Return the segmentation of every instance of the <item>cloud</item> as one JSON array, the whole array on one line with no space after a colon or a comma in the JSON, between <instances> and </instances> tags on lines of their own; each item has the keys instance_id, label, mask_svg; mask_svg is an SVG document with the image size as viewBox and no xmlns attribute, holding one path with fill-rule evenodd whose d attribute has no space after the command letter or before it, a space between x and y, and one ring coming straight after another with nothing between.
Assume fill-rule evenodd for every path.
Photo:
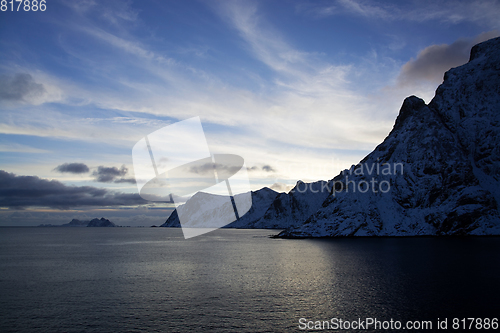
<instances>
[{"instance_id":1,"label":"cloud","mask_svg":"<svg viewBox=\"0 0 500 333\"><path fill-rule=\"evenodd\" d=\"M289 39L272 26L272 20L266 20L266 12L257 10L258 3L227 2L221 3L226 9L224 19L243 40L231 45L236 49L240 46L262 63L255 67L265 70L240 69L254 65L254 60L240 67L241 59L246 60L247 54L235 63L225 59L226 73L212 71L208 63L183 64L189 57L170 58L173 54L168 48L156 44L156 39L145 38L132 29L121 30L93 23L91 19L71 22L59 40L69 59L80 67L81 72L89 76L72 85L70 79L56 81L67 97L65 101L69 106L47 105L18 113L23 115L4 116L0 124L0 132L54 137L101 142L108 156L121 151L111 146L120 144L128 149L138 140L160 126L127 122L110 122L108 118L123 115L122 120L133 119L141 112L168 117L169 122L201 114L203 123L229 125L222 130L207 129L207 141L213 137L219 151L243 155L249 166L262 161L276 165L275 159L292 160L298 158L294 150L304 148L317 159L325 158L326 149L337 148L370 150L387 134L393 123L392 115L384 121L373 105L351 80L361 76L358 69L347 66L338 66L334 59L294 47L294 35ZM121 182L126 176L95 175L110 182ZM39 71L29 70L39 82ZM238 136L229 140L226 131ZM89 52L96 42L98 52ZM98 109L95 115L89 115L92 108ZM301 173L300 178L312 176Z\"/></svg>"},{"instance_id":2,"label":"cloud","mask_svg":"<svg viewBox=\"0 0 500 333\"><path fill-rule=\"evenodd\" d=\"M43 85L35 82L30 74L24 73L18 73L14 75L0 75L0 100L10 101L29 102L42 96L46 93L46 91Z\"/></svg>"},{"instance_id":3,"label":"cloud","mask_svg":"<svg viewBox=\"0 0 500 333\"><path fill-rule=\"evenodd\" d=\"M465 64L469 58L471 48L476 44L498 36L500 35L499 31L494 30L480 34L474 38L466 38L460 39L450 44L432 45L427 47L418 54L416 58L411 60L404 64L397 79L397 85L402 86L413 85L419 81L424 80L436 83L441 83L445 72L452 68Z\"/></svg>"},{"instance_id":4,"label":"cloud","mask_svg":"<svg viewBox=\"0 0 500 333\"><path fill-rule=\"evenodd\" d=\"M30 73L25 73L31 70L27 70L25 72L6 74L0 74L0 103L6 106L14 106L30 104L33 105L38 105L49 102L61 101L63 97L60 89L51 82L50 78L46 77L42 72L37 71L36 81Z\"/></svg>"},{"instance_id":5,"label":"cloud","mask_svg":"<svg viewBox=\"0 0 500 333\"><path fill-rule=\"evenodd\" d=\"M304 75L303 71L314 69L311 65L311 59L315 54L294 49L288 45L280 33L274 30L259 14L255 3L249 2L236 2L225 3L225 6L219 7L219 12L239 33L242 38L247 42L256 58L265 64L271 69L280 74L299 78Z\"/></svg>"},{"instance_id":6,"label":"cloud","mask_svg":"<svg viewBox=\"0 0 500 333\"><path fill-rule=\"evenodd\" d=\"M136 184L135 179L131 178L122 178L128 173L128 169L123 164L122 167L119 169L115 167L111 167L99 166L97 170L92 173L93 176L95 176L95 180L99 182L110 183L110 182L119 183L129 183Z\"/></svg>"},{"instance_id":7,"label":"cloud","mask_svg":"<svg viewBox=\"0 0 500 333\"><path fill-rule=\"evenodd\" d=\"M219 7L218 12L241 36L252 55L270 69L270 79L263 83L271 93L261 95L249 93L243 94L238 92L239 102L233 106L234 110L249 110L243 114L232 113L232 118L245 125L245 130L254 132L253 136L290 146L331 148L338 145L358 149L371 148L387 134L392 120L372 117L374 106L365 94L354 89L352 80L357 74L352 65L340 65L328 62L324 56L294 48L285 38L270 25L257 10L255 2L238 2L234 1ZM232 95L224 99L226 106L232 101ZM222 119L229 118L226 113ZM246 100L253 102L245 105Z\"/></svg>"},{"instance_id":8,"label":"cloud","mask_svg":"<svg viewBox=\"0 0 500 333\"><path fill-rule=\"evenodd\" d=\"M61 209L69 209L75 207L101 207L142 205L148 203L136 193L124 193L112 191L105 189L88 186L76 187L78 186L67 186L56 180L49 180L40 178L36 176L20 176L0 170L0 207L19 209L30 207L47 207Z\"/></svg>"},{"instance_id":9,"label":"cloud","mask_svg":"<svg viewBox=\"0 0 500 333\"><path fill-rule=\"evenodd\" d=\"M49 151L42 149L36 148L21 144L15 143L10 143L8 144L0 144L0 152L5 152L26 153L48 153Z\"/></svg>"},{"instance_id":10,"label":"cloud","mask_svg":"<svg viewBox=\"0 0 500 333\"><path fill-rule=\"evenodd\" d=\"M494 28L499 28L500 5L498 1L492 0L478 0L474 1L464 0L460 1L456 0L427 1L401 2L391 3L380 1L352 0L337 0L327 5L315 5L307 3L296 6L296 11L318 18L322 18L337 15L344 15L349 14L366 18L386 20L387 21L401 21L405 20L418 22L435 21L439 21L447 23L456 24L463 22L472 22L477 23Z\"/></svg>"},{"instance_id":11,"label":"cloud","mask_svg":"<svg viewBox=\"0 0 500 333\"><path fill-rule=\"evenodd\" d=\"M255 166L252 167L247 169L249 171L262 171L260 170L267 172L276 172L276 171L272 166L268 165L265 165L261 167Z\"/></svg>"},{"instance_id":12,"label":"cloud","mask_svg":"<svg viewBox=\"0 0 500 333\"><path fill-rule=\"evenodd\" d=\"M189 172L196 174L200 174L203 175L211 173L213 173L214 169L214 163L207 163L200 165L196 165L189 168Z\"/></svg>"},{"instance_id":13,"label":"cloud","mask_svg":"<svg viewBox=\"0 0 500 333\"><path fill-rule=\"evenodd\" d=\"M311 2L297 4L295 8L297 13L302 13L317 18L324 18L329 16L351 14L358 16L377 18L390 19L392 18L391 11L392 8L385 4L378 4L372 0L372 2L348 0L339 0L330 2L326 5L318 5Z\"/></svg>"},{"instance_id":14,"label":"cloud","mask_svg":"<svg viewBox=\"0 0 500 333\"><path fill-rule=\"evenodd\" d=\"M92 173L92 175L96 177L96 181L101 182L110 182L114 181L116 177L123 176L127 174L128 170L125 166L123 166L119 169L115 167L109 167L99 166L97 170Z\"/></svg>"},{"instance_id":15,"label":"cloud","mask_svg":"<svg viewBox=\"0 0 500 333\"><path fill-rule=\"evenodd\" d=\"M223 172L225 174L234 174L238 172L241 168L241 166L235 165L229 165L217 163L207 163L200 165L196 165L189 168L189 172L202 175L211 172L213 172L214 168L219 172Z\"/></svg>"},{"instance_id":16,"label":"cloud","mask_svg":"<svg viewBox=\"0 0 500 333\"><path fill-rule=\"evenodd\" d=\"M269 165L264 165L262 168L263 171L270 172L275 172L275 170Z\"/></svg>"},{"instance_id":17,"label":"cloud","mask_svg":"<svg viewBox=\"0 0 500 333\"><path fill-rule=\"evenodd\" d=\"M270 190L271 189L277 192L288 192L294 187L293 185L289 185L281 183L274 183L274 184L270 186Z\"/></svg>"},{"instance_id":18,"label":"cloud","mask_svg":"<svg viewBox=\"0 0 500 333\"><path fill-rule=\"evenodd\" d=\"M119 178L121 179L117 179L112 182L116 183L125 183L136 184L136 180L133 178Z\"/></svg>"},{"instance_id":19,"label":"cloud","mask_svg":"<svg viewBox=\"0 0 500 333\"><path fill-rule=\"evenodd\" d=\"M366 17L376 17L387 18L391 15L387 7L385 8L372 5L369 3L360 1L350 0L338 0L337 2L340 6L346 10L355 14L360 15ZM329 11L332 12L334 11Z\"/></svg>"},{"instance_id":20,"label":"cloud","mask_svg":"<svg viewBox=\"0 0 500 333\"><path fill-rule=\"evenodd\" d=\"M81 15L88 14L91 12L106 21L115 24L128 23L136 21L138 12L131 8L131 1L111 0L104 2L98 2L94 0L81 0L77 1L73 0L63 0L61 3L73 9L77 13Z\"/></svg>"},{"instance_id":21,"label":"cloud","mask_svg":"<svg viewBox=\"0 0 500 333\"><path fill-rule=\"evenodd\" d=\"M83 163L65 163L63 164L58 166L53 170L63 173L72 173L77 174L88 173L89 169L87 165Z\"/></svg>"},{"instance_id":22,"label":"cloud","mask_svg":"<svg viewBox=\"0 0 500 333\"><path fill-rule=\"evenodd\" d=\"M203 122L230 126L245 135L251 135L253 139L252 146L256 146L256 141L270 141L290 145L328 148L340 144L366 149L375 145L390 128L392 122L378 119L368 125L363 113L371 111L372 104L367 104L365 96L348 89L353 69L349 66L337 66L327 62L319 55L294 48L271 26L257 10L254 3L224 3L223 16L245 41L244 47L249 49L255 57L270 68L269 78L259 78L254 72L234 70L234 76L241 77L248 75L250 84L262 87L262 91L255 92L249 89L232 86L226 80L212 73L204 73L202 69L184 65L167 57L142 41L138 42L127 33L118 37L93 25L84 24L74 29L78 32L85 32L112 48L116 48L127 65L126 72L141 72L148 77L149 84L123 78L123 72L115 72L121 68L98 61L92 61L87 72L98 73L107 73L106 79L112 78L113 82L130 88L119 95L111 89L96 89L92 91L70 88L60 80L58 86L63 87L67 102L75 100L107 110L143 112L180 120L202 114ZM130 141L137 141L147 132L146 125L139 127L131 123L109 125L106 119L99 123L79 118L68 112L60 112L47 106L42 118L38 109L25 112L21 118L13 117L4 123L0 123L0 133L59 137L69 137L87 141L96 140L110 144L130 145ZM76 49L70 54L81 55L80 49ZM165 83L172 83L172 89L165 89ZM373 128L379 128L378 133L373 134Z\"/></svg>"}]
</instances>

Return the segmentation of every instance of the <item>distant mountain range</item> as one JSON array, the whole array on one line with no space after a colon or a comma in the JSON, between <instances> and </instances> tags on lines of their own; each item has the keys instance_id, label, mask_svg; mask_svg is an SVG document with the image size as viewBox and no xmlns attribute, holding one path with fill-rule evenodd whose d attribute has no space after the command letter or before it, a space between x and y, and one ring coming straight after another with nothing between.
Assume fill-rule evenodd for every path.
<instances>
[{"instance_id":1,"label":"distant mountain range","mask_svg":"<svg viewBox=\"0 0 500 333\"><path fill-rule=\"evenodd\" d=\"M99 218L94 218L94 219L87 221L83 221L76 219L74 219L68 223L60 225L44 224L39 225L39 227L117 227L114 223L109 220L104 218L98 219Z\"/></svg>"},{"instance_id":2,"label":"distant mountain range","mask_svg":"<svg viewBox=\"0 0 500 333\"><path fill-rule=\"evenodd\" d=\"M320 181L313 183L298 182L289 193L277 193L267 188L252 192L253 206L248 213L226 227L249 228L268 228L285 229L278 237L299 237L392 236L459 235L500 235L500 37L473 46L468 64L447 71L433 99L428 105L420 98L412 96L405 99L392 130L385 140L371 153L358 163L329 181ZM175 211L161 227L177 227L181 225ZM196 209L197 194L185 203L185 209Z\"/></svg>"}]
</instances>

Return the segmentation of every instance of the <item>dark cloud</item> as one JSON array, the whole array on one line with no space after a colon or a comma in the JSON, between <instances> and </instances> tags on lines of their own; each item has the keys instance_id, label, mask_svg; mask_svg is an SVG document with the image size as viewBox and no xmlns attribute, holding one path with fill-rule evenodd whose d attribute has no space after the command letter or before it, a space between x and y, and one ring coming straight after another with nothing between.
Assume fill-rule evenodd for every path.
<instances>
[{"instance_id":1,"label":"dark cloud","mask_svg":"<svg viewBox=\"0 0 500 333\"><path fill-rule=\"evenodd\" d=\"M196 165L189 168L189 172L197 174L205 175L209 173L213 173L214 169L214 163L210 163L212 162L203 164L199 165Z\"/></svg>"},{"instance_id":2,"label":"dark cloud","mask_svg":"<svg viewBox=\"0 0 500 333\"><path fill-rule=\"evenodd\" d=\"M65 163L63 164L58 166L53 170L63 173L72 173L77 174L88 173L89 169L87 165L83 163Z\"/></svg>"},{"instance_id":3,"label":"dark cloud","mask_svg":"<svg viewBox=\"0 0 500 333\"><path fill-rule=\"evenodd\" d=\"M148 203L136 193L124 193L112 191L105 189L88 186L67 186L56 180L49 180L40 178L36 176L20 176L0 170L0 207L16 208L20 209L28 207L48 207L60 209L66 209L85 206L99 207L142 205Z\"/></svg>"},{"instance_id":4,"label":"dark cloud","mask_svg":"<svg viewBox=\"0 0 500 333\"><path fill-rule=\"evenodd\" d=\"M494 30L489 32L483 33L474 38L460 39L451 44L431 45L420 52L416 58L409 61L403 66L397 79L398 85L405 86L411 85L419 81L424 80L441 83L445 72L454 67L462 65L468 62L471 48L476 44L498 36L500 35L499 31Z\"/></svg>"},{"instance_id":5,"label":"dark cloud","mask_svg":"<svg viewBox=\"0 0 500 333\"><path fill-rule=\"evenodd\" d=\"M128 173L128 169L124 165L119 169L115 167L111 167L99 166L97 170L92 173L93 176L95 176L95 180L99 182L110 183L110 182L119 183L135 183L135 180L130 178L122 178Z\"/></svg>"},{"instance_id":6,"label":"dark cloud","mask_svg":"<svg viewBox=\"0 0 500 333\"><path fill-rule=\"evenodd\" d=\"M214 163L216 164L209 162L211 163L207 163L190 167L189 170L192 173L199 174L203 175L213 171L215 165L216 170L219 172L224 172L230 174L234 174L238 172L241 168L241 166L227 165L218 163Z\"/></svg>"},{"instance_id":7,"label":"dark cloud","mask_svg":"<svg viewBox=\"0 0 500 333\"><path fill-rule=\"evenodd\" d=\"M263 171L270 172L275 172L275 170L269 165L264 165L262 168Z\"/></svg>"},{"instance_id":8,"label":"dark cloud","mask_svg":"<svg viewBox=\"0 0 500 333\"><path fill-rule=\"evenodd\" d=\"M118 179L114 180L114 183L125 183L136 184L136 180L133 178L120 178L122 179Z\"/></svg>"},{"instance_id":9,"label":"dark cloud","mask_svg":"<svg viewBox=\"0 0 500 333\"><path fill-rule=\"evenodd\" d=\"M248 168L248 171L262 171L260 170L267 172L276 172L276 171L272 166L268 165L265 165L261 167L254 166L250 168Z\"/></svg>"},{"instance_id":10,"label":"dark cloud","mask_svg":"<svg viewBox=\"0 0 500 333\"><path fill-rule=\"evenodd\" d=\"M18 73L12 76L8 75L0 75L0 100L15 101L26 101L33 97L40 96L46 93L46 91L43 85L35 82L30 74L24 73Z\"/></svg>"}]
</instances>

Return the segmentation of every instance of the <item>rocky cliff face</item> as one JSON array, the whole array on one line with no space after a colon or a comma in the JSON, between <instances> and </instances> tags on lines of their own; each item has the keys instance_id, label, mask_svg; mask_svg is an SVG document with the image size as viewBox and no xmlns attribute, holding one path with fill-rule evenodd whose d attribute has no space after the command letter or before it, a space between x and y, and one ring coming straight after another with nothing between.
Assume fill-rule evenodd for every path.
<instances>
[{"instance_id":1,"label":"rocky cliff face","mask_svg":"<svg viewBox=\"0 0 500 333\"><path fill-rule=\"evenodd\" d=\"M412 96L405 100L393 129L383 143L351 170L347 170L333 180L334 191L302 225L282 232L279 236L286 237L447 235L477 235L500 234L500 37L477 45L472 49L470 61L466 64L448 71L433 100L427 105L419 98Z\"/></svg>"}]
</instances>

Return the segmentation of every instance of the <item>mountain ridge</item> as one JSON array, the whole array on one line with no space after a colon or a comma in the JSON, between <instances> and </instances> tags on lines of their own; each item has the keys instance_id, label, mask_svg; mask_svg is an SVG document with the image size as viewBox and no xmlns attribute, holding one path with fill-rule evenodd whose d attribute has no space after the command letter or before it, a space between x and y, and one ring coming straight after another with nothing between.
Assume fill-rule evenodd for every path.
<instances>
[{"instance_id":1,"label":"mountain ridge","mask_svg":"<svg viewBox=\"0 0 500 333\"><path fill-rule=\"evenodd\" d=\"M500 145L500 38L495 38L472 47L470 62L446 72L443 83L437 88L435 98L428 104L413 95L405 99L393 128L385 140L360 162L355 169L364 164L404 162L404 175L375 175L378 181L386 181L392 186L391 191L383 196L378 193L363 194L343 191L327 198L320 209L308 218L301 226L283 231L278 237L395 236L454 235L500 235L499 193ZM362 182L362 175L353 175L354 181ZM341 181L345 181L347 176L341 176Z\"/></svg>"}]
</instances>

